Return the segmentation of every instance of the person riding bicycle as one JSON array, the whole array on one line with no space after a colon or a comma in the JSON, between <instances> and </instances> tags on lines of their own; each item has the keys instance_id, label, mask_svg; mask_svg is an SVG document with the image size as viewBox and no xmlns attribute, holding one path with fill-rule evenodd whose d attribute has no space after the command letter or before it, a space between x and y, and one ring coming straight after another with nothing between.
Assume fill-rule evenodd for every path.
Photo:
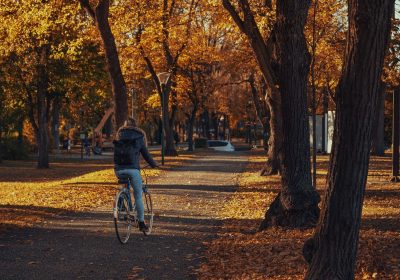
<instances>
[{"instance_id":1,"label":"person riding bicycle","mask_svg":"<svg viewBox=\"0 0 400 280\"><path fill-rule=\"evenodd\" d=\"M145 132L137 126L136 120L133 118L128 118L125 122L123 126L119 128L114 143L114 160L115 168L114 166L115 173L118 178L128 176L133 187L134 191L134 197L139 220L139 231L147 231L148 228L144 221L144 206L142 200L142 179L140 171L140 153L148 164L153 168L158 167L158 164L153 159L147 148L147 141Z\"/></svg>"}]
</instances>

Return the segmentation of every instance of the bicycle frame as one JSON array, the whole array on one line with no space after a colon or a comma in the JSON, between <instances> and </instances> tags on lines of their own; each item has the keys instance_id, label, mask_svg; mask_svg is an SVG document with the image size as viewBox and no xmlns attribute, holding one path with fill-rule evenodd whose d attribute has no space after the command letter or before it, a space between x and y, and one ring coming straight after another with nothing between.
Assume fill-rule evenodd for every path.
<instances>
[{"instance_id":1,"label":"bicycle frame","mask_svg":"<svg viewBox=\"0 0 400 280\"><path fill-rule=\"evenodd\" d=\"M130 211L136 210L134 209L133 209L131 193L130 190L132 187L130 179L128 179L128 183L124 184L124 189L127 195L129 203ZM147 188L147 175L145 171L145 169L150 165L146 165L142 170L144 175L142 178L143 190L144 193L147 193L148 189Z\"/></svg>"},{"instance_id":2,"label":"bicycle frame","mask_svg":"<svg viewBox=\"0 0 400 280\"><path fill-rule=\"evenodd\" d=\"M129 179L128 183L124 184L123 190L127 196L129 205L129 210L131 211L135 210L133 208L131 196L130 191L131 187L131 183Z\"/></svg>"},{"instance_id":3,"label":"bicycle frame","mask_svg":"<svg viewBox=\"0 0 400 280\"><path fill-rule=\"evenodd\" d=\"M139 223L137 212L135 208L136 204L132 202L131 188L134 189L130 178L126 181L121 181L120 185L121 189L117 193L113 206L114 221L116 233L119 241L124 244L128 241L132 225L140 228ZM147 188L147 174L143 169L142 183L143 181L143 194L145 205L145 220L147 225L148 225L147 229L143 230L144 235L150 235L153 223L153 219L154 215L150 193ZM124 213L123 205L120 203L125 200L126 210L130 209ZM126 227L128 233L124 234L123 228ZM120 212L122 212L122 216L120 216ZM122 229L122 235L120 234L121 232Z\"/></svg>"}]
</instances>

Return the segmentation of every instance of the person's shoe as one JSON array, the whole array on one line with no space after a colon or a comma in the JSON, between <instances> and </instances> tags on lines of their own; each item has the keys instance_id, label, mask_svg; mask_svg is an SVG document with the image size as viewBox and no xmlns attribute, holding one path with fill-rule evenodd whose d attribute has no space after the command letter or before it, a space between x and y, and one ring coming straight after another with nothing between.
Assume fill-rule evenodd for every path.
<instances>
[{"instance_id":1,"label":"person's shoe","mask_svg":"<svg viewBox=\"0 0 400 280\"><path fill-rule=\"evenodd\" d=\"M143 232L147 232L149 229L147 225L143 222L139 222L139 230Z\"/></svg>"}]
</instances>

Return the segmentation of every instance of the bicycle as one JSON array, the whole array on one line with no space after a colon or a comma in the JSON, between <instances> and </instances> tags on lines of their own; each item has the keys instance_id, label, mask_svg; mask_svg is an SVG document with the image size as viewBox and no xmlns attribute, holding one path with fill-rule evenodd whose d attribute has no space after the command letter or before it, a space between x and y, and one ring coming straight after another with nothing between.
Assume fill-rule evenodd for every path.
<instances>
[{"instance_id":1,"label":"bicycle","mask_svg":"<svg viewBox=\"0 0 400 280\"><path fill-rule=\"evenodd\" d=\"M130 190L132 186L128 176L120 176L118 183L122 185L122 187L117 193L115 198L113 207L114 223L117 237L121 244L125 244L129 239L132 226L139 227L139 221L137 212L135 207L135 203L132 203L131 195ZM153 212L153 207L150 193L147 186L147 177L146 173L144 169L142 169L144 174L143 187L143 203L145 207L145 222L148 227L148 231L143 231L144 235L150 235L152 230L153 224L154 213Z\"/></svg>"}]
</instances>

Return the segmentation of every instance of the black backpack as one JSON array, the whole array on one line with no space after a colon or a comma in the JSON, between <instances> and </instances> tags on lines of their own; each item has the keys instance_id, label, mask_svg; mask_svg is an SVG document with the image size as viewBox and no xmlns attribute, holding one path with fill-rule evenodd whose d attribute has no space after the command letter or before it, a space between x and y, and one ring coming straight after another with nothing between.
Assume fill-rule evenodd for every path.
<instances>
[{"instance_id":1,"label":"black backpack","mask_svg":"<svg viewBox=\"0 0 400 280\"><path fill-rule=\"evenodd\" d=\"M114 147L114 163L118 165L130 165L134 163L136 141L131 139L127 139L125 140L115 140L113 141Z\"/></svg>"}]
</instances>

